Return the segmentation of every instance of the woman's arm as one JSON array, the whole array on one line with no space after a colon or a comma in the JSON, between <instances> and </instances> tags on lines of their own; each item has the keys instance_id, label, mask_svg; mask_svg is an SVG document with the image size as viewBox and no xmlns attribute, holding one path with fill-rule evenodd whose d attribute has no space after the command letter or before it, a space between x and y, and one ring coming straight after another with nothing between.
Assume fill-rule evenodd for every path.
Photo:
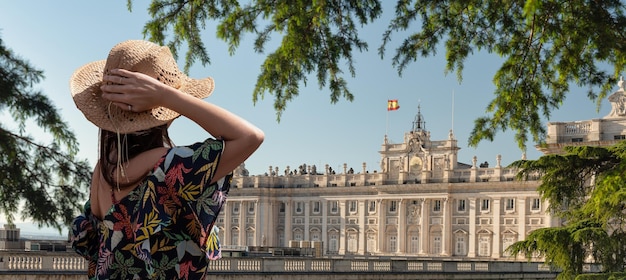
<instances>
[{"instance_id":1,"label":"woman's arm","mask_svg":"<svg viewBox=\"0 0 626 280\"><path fill-rule=\"evenodd\" d=\"M158 106L162 106L171 109L192 120L213 136L222 139L225 143L221 160L212 181L216 181L231 172L251 155L260 145L264 139L264 132L240 117L220 107L189 95L162 83L153 78L143 74L120 69L110 71L110 75L104 75L103 80L116 83L123 82L119 84L102 85L103 97L123 109L128 110L130 104L133 111L138 112L148 110Z\"/></svg>"}]
</instances>

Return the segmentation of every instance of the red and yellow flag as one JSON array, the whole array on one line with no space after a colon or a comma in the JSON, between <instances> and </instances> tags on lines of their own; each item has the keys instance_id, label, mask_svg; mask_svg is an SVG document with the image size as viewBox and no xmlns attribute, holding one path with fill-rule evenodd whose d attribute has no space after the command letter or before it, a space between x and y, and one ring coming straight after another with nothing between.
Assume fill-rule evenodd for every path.
<instances>
[{"instance_id":1,"label":"red and yellow flag","mask_svg":"<svg viewBox=\"0 0 626 280\"><path fill-rule=\"evenodd\" d=\"M391 111L398 110L400 107L397 99L392 99L394 100L388 100L387 109L389 111Z\"/></svg>"}]
</instances>

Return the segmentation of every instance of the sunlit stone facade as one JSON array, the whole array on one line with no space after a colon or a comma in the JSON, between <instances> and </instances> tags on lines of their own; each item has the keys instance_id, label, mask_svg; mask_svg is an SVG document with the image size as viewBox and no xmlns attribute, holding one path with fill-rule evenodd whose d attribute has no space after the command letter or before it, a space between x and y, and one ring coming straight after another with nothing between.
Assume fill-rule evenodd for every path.
<instances>
[{"instance_id":1,"label":"sunlit stone facade","mask_svg":"<svg viewBox=\"0 0 626 280\"><path fill-rule=\"evenodd\" d=\"M536 191L539 180L521 181L513 180L517 170L501 166L500 155L495 160L495 164L478 163L476 158L469 164L456 162L459 148L452 130L446 140L432 140L423 117L418 109L411 130L405 133L402 143L390 143L386 135L379 151L381 157L379 169L371 172L366 165L354 168L344 165L342 170L332 170L328 165L320 170L315 166L301 166L297 169L270 167L265 175L249 175L243 166L237 170L227 204L218 221L222 243L227 246L312 247L322 250L324 255L453 257L458 258L511 259L505 251L506 247L516 241L525 239L530 232L538 228L558 225L560 221L549 214L546 204ZM573 144L607 145L625 138L626 109L623 102L626 96L620 83L620 90L609 97L614 109L609 116L602 119L567 123L557 122L548 124L547 145L537 147L545 153L559 152L561 146Z\"/></svg>"}]
</instances>

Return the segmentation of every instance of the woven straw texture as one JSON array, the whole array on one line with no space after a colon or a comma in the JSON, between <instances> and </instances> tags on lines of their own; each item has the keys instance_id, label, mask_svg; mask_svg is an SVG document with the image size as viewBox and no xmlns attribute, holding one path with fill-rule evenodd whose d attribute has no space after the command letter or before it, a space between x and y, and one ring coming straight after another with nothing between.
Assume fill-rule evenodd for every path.
<instances>
[{"instance_id":1,"label":"woven straw texture","mask_svg":"<svg viewBox=\"0 0 626 280\"><path fill-rule=\"evenodd\" d=\"M196 79L190 78L180 71L175 60L170 52L169 48L146 41L138 40L130 40L118 44L112 48L106 60L101 60L86 64L75 71L70 80L70 91L77 107L85 116L91 122L101 129L119 133L130 133L162 125L179 116L179 113L164 107L158 107L142 112L131 112L117 107L101 97L102 93L100 86L102 82L103 73L107 73L111 69L119 68L143 73L179 90L198 98L206 98L213 92L214 82L212 78Z\"/></svg>"}]
</instances>

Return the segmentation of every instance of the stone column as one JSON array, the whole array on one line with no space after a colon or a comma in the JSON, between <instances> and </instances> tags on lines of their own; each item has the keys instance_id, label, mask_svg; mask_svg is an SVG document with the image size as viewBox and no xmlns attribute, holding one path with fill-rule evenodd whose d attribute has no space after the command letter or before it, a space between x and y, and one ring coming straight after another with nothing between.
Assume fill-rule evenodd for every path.
<instances>
[{"instance_id":1,"label":"stone column","mask_svg":"<svg viewBox=\"0 0 626 280\"><path fill-rule=\"evenodd\" d=\"M378 248L377 252L380 253L386 252L384 244L385 240L386 222L386 205L385 200L379 199L381 200L378 200L378 233L378 240L377 244Z\"/></svg>"},{"instance_id":2,"label":"stone column","mask_svg":"<svg viewBox=\"0 0 626 280\"><path fill-rule=\"evenodd\" d=\"M275 228L276 228L275 221L277 220L276 209L275 210L276 204L272 201L266 201L261 205L265 206L263 208L266 213L266 219L263 219L267 222L261 224L266 226L263 231L265 239L262 235L262 241L261 246L276 246L276 238L277 234Z\"/></svg>"},{"instance_id":3,"label":"stone column","mask_svg":"<svg viewBox=\"0 0 626 280\"><path fill-rule=\"evenodd\" d=\"M231 239L232 229L231 223L232 221L232 216L231 218L232 210L232 206L233 202L228 203L230 202L227 201L222 212L223 212L224 218L224 229L223 238L224 236L223 244L228 245L233 245L233 243Z\"/></svg>"},{"instance_id":4,"label":"stone column","mask_svg":"<svg viewBox=\"0 0 626 280\"><path fill-rule=\"evenodd\" d=\"M406 213L403 201L401 198L398 202L398 207L397 211L398 215L398 223L397 242L397 246L396 251L398 254L402 254L406 252L406 240L407 236L406 223Z\"/></svg>"},{"instance_id":5,"label":"stone column","mask_svg":"<svg viewBox=\"0 0 626 280\"><path fill-rule=\"evenodd\" d=\"M443 205L443 216L442 239L442 256L450 256L450 249L452 232L451 221L451 200L448 196L442 199Z\"/></svg>"},{"instance_id":6,"label":"stone column","mask_svg":"<svg viewBox=\"0 0 626 280\"><path fill-rule=\"evenodd\" d=\"M500 220L501 212L501 205L500 205L502 198L493 198L492 212L493 210L493 223L492 221L493 232L492 247L493 249L491 253L492 258L500 258L501 254L501 248L500 244L501 236L501 218Z\"/></svg>"},{"instance_id":7,"label":"stone column","mask_svg":"<svg viewBox=\"0 0 626 280\"><path fill-rule=\"evenodd\" d=\"M243 245L244 246L249 245L245 242L246 240L246 230L245 225L246 225L245 221L246 217L245 213L246 211L246 203L245 201L241 201L239 207L239 234L238 239L239 239L237 244L241 246Z\"/></svg>"},{"instance_id":8,"label":"stone column","mask_svg":"<svg viewBox=\"0 0 626 280\"><path fill-rule=\"evenodd\" d=\"M264 216L262 212L260 211L263 211L258 200L254 201L250 201L249 203L254 206L254 214L252 214L252 215L254 219L255 228L254 237L254 242L253 246L260 246L261 242L261 237L264 235L263 230Z\"/></svg>"},{"instance_id":9,"label":"stone column","mask_svg":"<svg viewBox=\"0 0 626 280\"><path fill-rule=\"evenodd\" d=\"M289 246L289 242L293 239L292 218L292 212L294 211L293 206L293 202L290 200L286 201L284 201L285 205L285 219L284 240L285 244L282 244L282 246L287 247Z\"/></svg>"},{"instance_id":10,"label":"stone column","mask_svg":"<svg viewBox=\"0 0 626 280\"><path fill-rule=\"evenodd\" d=\"M526 217L527 209L526 202L527 198L525 197L519 197L517 200L518 219L517 224L518 222L518 234L517 241L525 240L526 236Z\"/></svg>"},{"instance_id":11,"label":"stone column","mask_svg":"<svg viewBox=\"0 0 626 280\"><path fill-rule=\"evenodd\" d=\"M304 215L305 213L304 220L304 235L303 240L308 241L310 240L310 231L309 227L310 223L310 201L305 201L304 204Z\"/></svg>"},{"instance_id":12,"label":"stone column","mask_svg":"<svg viewBox=\"0 0 626 280\"><path fill-rule=\"evenodd\" d=\"M344 255L346 251L346 213L347 209L346 208L346 201L344 200L340 200L339 202L340 220L339 247L338 254L340 255Z\"/></svg>"},{"instance_id":13,"label":"stone column","mask_svg":"<svg viewBox=\"0 0 626 280\"><path fill-rule=\"evenodd\" d=\"M430 219L429 215L430 211L430 202L427 198L423 198L421 203L422 205L421 209L420 230L420 244L419 255L425 255L429 254L429 246L430 242L429 238L430 234Z\"/></svg>"},{"instance_id":14,"label":"stone column","mask_svg":"<svg viewBox=\"0 0 626 280\"><path fill-rule=\"evenodd\" d=\"M367 210L366 207L366 201L364 200L359 200L358 203L359 219L358 224L359 228L358 247L358 252L356 252L360 255L365 255L366 234L365 230L366 226L366 219L365 214Z\"/></svg>"},{"instance_id":15,"label":"stone column","mask_svg":"<svg viewBox=\"0 0 626 280\"><path fill-rule=\"evenodd\" d=\"M469 244L468 249L468 254L467 256L471 258L476 256L476 241L477 243L476 236L476 198L472 197L470 197L469 199L468 197L469 205L469 227L468 240Z\"/></svg>"},{"instance_id":16,"label":"stone column","mask_svg":"<svg viewBox=\"0 0 626 280\"><path fill-rule=\"evenodd\" d=\"M322 213L322 224L321 235L323 248L323 252L327 252L328 248L328 210L328 204L327 200L322 200L322 209L321 207Z\"/></svg>"}]
</instances>

